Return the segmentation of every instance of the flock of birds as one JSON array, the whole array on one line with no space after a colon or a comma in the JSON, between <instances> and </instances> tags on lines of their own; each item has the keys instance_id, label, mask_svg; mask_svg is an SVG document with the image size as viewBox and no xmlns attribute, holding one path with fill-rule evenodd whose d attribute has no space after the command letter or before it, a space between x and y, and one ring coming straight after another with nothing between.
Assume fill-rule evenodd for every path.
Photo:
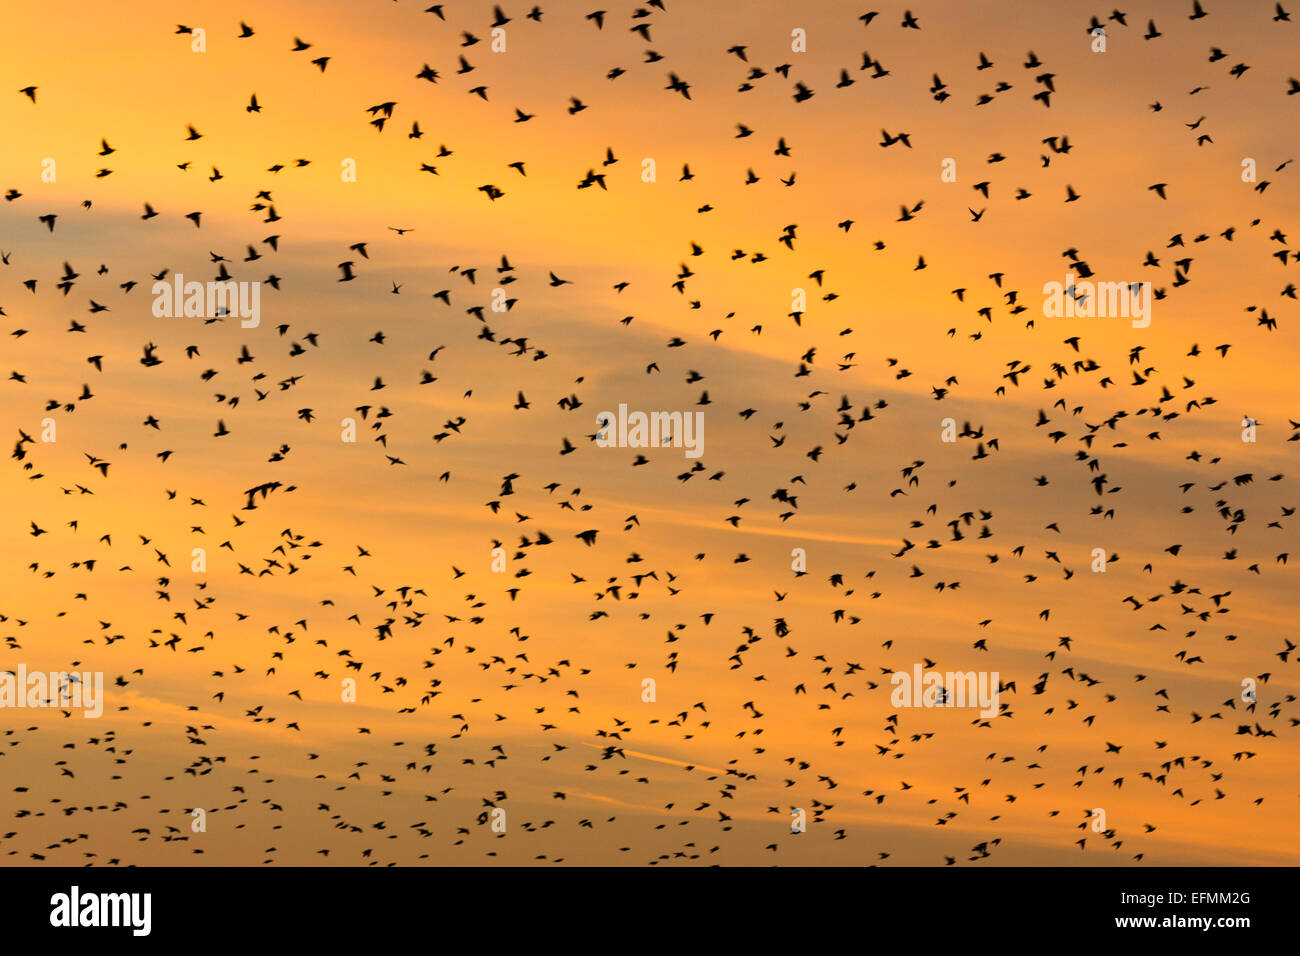
<instances>
[{"instance_id":1,"label":"flock of birds","mask_svg":"<svg viewBox=\"0 0 1300 956\"><path fill-rule=\"evenodd\" d=\"M581 262L537 265L535 251L502 251L449 266L444 286L375 277L393 243L417 243L436 228L419 204L317 271L326 291L367 282L380 310L391 295L428 298L436 333L411 368L388 358L377 373L370 357L394 332L339 334L275 320L240 330L233 314L162 320L193 338L184 349L131 340L114 317L147 312L152 284L197 267L124 275L106 248L101 262L64 250L90 229L97 206L53 204L36 185L8 188L3 233L38 222L46 246L0 249L0 316L7 316L8 536L20 542L0 598L0 670L112 667L99 722L57 707L0 721L6 823L0 824L0 854L11 863L776 863L819 840L818 859L852 863L992 861L1034 839L1065 859L1163 860L1160 807L1197 808L1210 829L1281 799L1232 785L1256 761L1285 778L1297 725L1294 642L1282 633L1222 626L1254 579L1285 588L1296 501L1288 474L1193 448L1184 457L1185 429L1221 414L1224 401L1196 385L1206 363L1230 363L1225 341L1161 351L1123 328L1072 327L1047 366L990 361L994 385L979 400L1036 406L1014 431L972 421L959 375L921 386L905 361L806 318L740 314L696 295L691 279L728 264L795 261L809 236L892 252L906 226L849 217L772 227L773 248L711 250L685 235L680 266L653 264L683 304L668 342L639 355L620 342L639 327L633 315L596 333L643 379L682 375L684 399L739 434L728 468L669 449L599 450L584 381L544 377L571 345L514 312L579 290L619 313L633 278L599 290L575 277ZM445 393L447 369L479 363L486 377L541 376L550 393L510 385L514 401L498 410L544 429L545 405L564 412L562 432L546 436L549 451L523 457L505 436L476 434L498 466L490 500L464 506L483 527L481 554L413 566L376 563L398 544L379 531L362 545L313 526L294 496L330 493L297 459L298 446L334 441L334 409L296 398L324 374L319 357L334 354L337 404L374 448L375 495L438 452L427 482L454 491L479 398ZM1088 576L1086 552L1139 493L1121 482L1131 455L1162 455L1167 539L1134 541L1111 565L1139 564L1149 584L1102 599L1133 613L1120 641L1166 649L1164 665L1135 671L1122 649L1055 631L1050 597L1029 628L1038 664L1015 675L1003 657L1002 611L972 619L969 654L940 654L905 634L871 633L877 608L898 600L965 615L971 586L953 575L999 574L1008 588L1055 589L1068 604ZM497 106L473 61L496 30L567 20L590 33L591 60L601 59L606 36L626 30L647 46L640 62L590 68L591 83L617 86L626 74L663 75L663 93L694 109L704 83L653 45L662 20L689 14L661 0L618 12L437 4L423 11L461 50L415 79ZM751 44L718 42L747 119L733 137L752 144L767 95L803 104L858 84L906 82L886 61L893 32L929 29L930 14L845 11L843 29L860 31L881 56L863 53L859 65L760 62ZM1288 185L1289 159L1249 191L1257 205L1241 220L1159 237L1133 266L1154 278L1154 299L1173 299L1229 243L1285 273L1300 256L1265 203ZM310 158L274 158L252 200L244 251L209 251L205 280L262 282L264 313L298 292L274 262L299 235L275 178L313 164ZM961 339L982 369L994 325L1040 342L1056 334L1041 314L1034 276L973 276L950 293L958 321L933 326L938 343ZM859 547L856 565L772 568L745 552L822 514L879 507L897 519L897 545ZM998 716L922 714L890 705L891 675L921 662L929 670L1001 669ZM76 465L42 441L43 419L69 433L109 374L145 395L168 374L169 404L78 447ZM1013 511L965 496L957 478L1030 444L1062 467L1050 476L999 472L1028 515L1061 494L1042 532L1063 543L1038 550ZM739 396L705 382L730 359L717 349L790 326L789 379ZM728 504L709 533L733 536L733 556L685 539L665 505L632 499L610 460L656 483L665 499ZM936 449L918 459L874 444L869 435L916 395L941 411L918 424ZM346 58L242 21L209 30L335 72ZM936 69L927 89L941 112L984 108L1020 85L945 83ZM1282 331L1297 286L1284 280L1247 305L1241 336ZM400 98L341 119L418 141L438 124L410 116ZM509 203L530 159L507 157L475 186L484 210ZM204 237L223 211L155 208L147 196L122 238L182 216ZM984 228L985 216L1032 194L995 178L973 184L983 206L953 228ZM57 344L81 391L52 396L28 343ZM1028 73L1032 101L1049 111L1065 77L1031 50L1015 67ZM612 668L590 644L657 633L664 650ZM812 309L852 298L852 277L812 263ZM1233 677L1184 682L1246 645L1258 700ZM616 145L566 186L616 197ZM1092 809L1138 789L1155 809L1094 827ZM896 477L832 485L821 474L898 457ZM987 772L940 785L933 761L977 751ZM1205 28L1210 61L1234 83L1259 79ZM130 153L111 129L94 132L97 181ZM560 598L563 628L521 612L533 587ZM800 145L783 135L733 179L780 188L754 171ZM196 197L226 177L178 156L167 172L192 178ZM1133 31L1127 13L1092 16L1076 24L1081 44L1097 31ZM1042 139L1041 167L1090 145L1059 131ZM943 458L935 422L955 405L960 463ZM1255 96L1299 109L1300 81L1259 82ZM71 657L54 656L47 636L72 620L86 637ZM1062 262L1081 282L1108 250L1067 248ZM672 697L673 680L716 673L706 700ZM221 857L222 831L255 833L261 852ZM144 524L85 517L88 498L118 503ZM409 173L439 177L459 159L445 143ZM917 130L881 130L880 149L927 146ZM1128 336L1126 363L1094 358L1105 335ZM243 448L264 478L245 488L229 455ZM27 109L43 109L47 83L39 75L17 90ZM1112 714L1140 713L1163 728L1153 742ZM789 477L761 487L749 461L776 461ZM1194 0L1185 18L1194 26L1245 12L1208 10ZM981 50L957 69L981 82L995 62ZM179 668L207 692L182 701L170 690ZM493 829L526 787L527 821ZM594 109L595 91L572 96L557 121ZM190 789L210 812L206 834L192 829ZM1168 182L1142 183L1155 203L1182 199ZM542 111L504 111L500 124L548 122ZM1189 128L1196 149L1215 147L1203 115ZM868 369L893 383L874 398L861 397ZM715 581L736 574L748 582L738 604ZM361 704L335 704L345 677L360 685ZM683 163L672 188L692 189L701 164ZM1259 30L1294 31L1280 3ZM271 449L233 444L257 422ZM902 202L898 224L928 213L924 200ZM1184 533L1222 542L1218 553L1184 544ZM802 599L818 607L818 624L787 610ZM178 152L205 137L179 122ZM192 548L207 548L202 575L187 572ZM671 706L641 700L648 676ZM152 486L143 476L176 467L177 480ZM899 281L931 264L907 254ZM250 90L247 121L272 105ZM727 216L702 194L692 214ZM174 704L143 720L137 700ZM63 329L52 316L88 300ZM821 358L834 343L857 342L837 359ZM793 832L791 814L806 810L808 833ZM639 537L664 523L667 544Z\"/></svg>"}]
</instances>

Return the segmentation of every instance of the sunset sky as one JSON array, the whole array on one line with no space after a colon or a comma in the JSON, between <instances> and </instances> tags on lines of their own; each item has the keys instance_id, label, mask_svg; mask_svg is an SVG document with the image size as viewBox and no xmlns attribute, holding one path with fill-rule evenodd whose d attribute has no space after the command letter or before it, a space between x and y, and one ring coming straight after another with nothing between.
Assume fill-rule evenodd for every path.
<instances>
[{"instance_id":1,"label":"sunset sky","mask_svg":"<svg viewBox=\"0 0 1300 956\"><path fill-rule=\"evenodd\" d=\"M108 700L98 721L52 709L0 710L0 859L9 864L438 865L1296 865L1297 659L1296 530L1295 270L1298 22L1275 22L1273 2L1214 3L1194 22L1189 1L1133 7L1094 53L1089 10L1074 3L939 3L872 7L768 2L607 6L599 28L586 5L505 6L504 52L492 52L493 4L381 2L14 3L0 7L0 189L0 305L5 323L0 414L21 455L0 471L0 669L103 671ZM219 255L235 281L261 282L261 325L153 315L154 274L213 280ZM1157 293L1149 329L1120 318L1048 318L1043 285L1065 281L1073 256L1103 282L1150 282ZM1004 714L892 706L888 673L928 661L938 670L997 672ZM596 414L617 408L704 413L704 450L596 447ZM980 435L943 441L946 418ZM281 483L246 511L247 488ZM791 833L791 808L807 811L807 833ZM1245 678L1259 682L1253 713L1241 697ZM368 108L396 103L381 131ZM480 815L505 809L504 835ZM517 302L492 312L496 288Z\"/></svg>"}]
</instances>

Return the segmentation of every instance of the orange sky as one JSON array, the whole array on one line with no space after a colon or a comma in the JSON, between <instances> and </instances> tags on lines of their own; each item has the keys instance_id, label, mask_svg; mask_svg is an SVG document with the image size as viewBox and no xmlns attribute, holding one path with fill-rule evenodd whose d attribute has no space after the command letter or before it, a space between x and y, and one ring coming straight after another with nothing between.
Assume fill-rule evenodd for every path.
<instances>
[{"instance_id":1,"label":"orange sky","mask_svg":"<svg viewBox=\"0 0 1300 956\"><path fill-rule=\"evenodd\" d=\"M5 6L0 31L23 40L0 65L0 186L23 194L0 207L0 304L7 322L0 407L10 433L37 437L0 475L8 531L0 540L0 668L103 670L110 688L102 719L0 709L5 862L186 864L871 864L964 865L983 842L999 864L1294 864L1295 760L1295 631L1292 549L1295 317L1287 234L1300 210L1293 163L1295 24L1272 22L1272 3L1217 4L1197 23L1182 2L1135 8L1096 54L1074 4L913 6L922 30L901 29L902 7L886 6L868 27L843 5L757 3L610 9L600 30L572 3L507 9L506 52L490 52L491 4L445 4L445 22L412 3L139 3L124 10L84 3ZM152 273L212 279L216 253L237 280L264 280L260 327L152 316ZM1064 279L1070 248L1104 281L1150 281L1164 291L1145 330L1118 319L1045 317L1042 285ZM998 671L1010 711L983 728L967 710L891 707L887 674L929 659L942 671ZM703 472L678 449L596 448L594 415L619 406L705 412ZM502 254L515 266L510 313L466 314L490 303ZM940 441L946 417L999 443L977 461L977 440ZM273 479L284 487L247 512L243 490ZM486 800L508 811L504 836L479 821ZM1257 709L1245 713L1240 681L1265 674ZM692 84L690 101L663 89L670 71ZM1255 159L1265 191L1242 181L1242 159ZM790 807L809 811L808 833L790 834ZM66 297L57 287L66 261L81 275ZM358 702L340 701L341 677L358 677ZM809 299L798 326L788 316L796 287ZM1259 421L1257 443L1240 442L1242 415ZM366 109L397 103L382 133ZM342 418L358 419L358 443L339 441ZM510 555L505 575L490 567L496 540ZM1013 359L1031 367L1015 387L1003 376ZM937 104L928 90L936 72L953 95ZM249 207L269 190L279 221ZM193 807L209 811L206 833L189 831ZM1053 154L1042 140L1069 134L1072 151ZM1085 829L1101 807L1113 838ZM206 30L202 54L176 23ZM207 549L206 573L188 570L194 547ZM791 572L793 548L807 551L807 576ZM858 70L866 49L891 75ZM1120 559L1092 574L1094 547ZM1053 73L1051 108L1031 99ZM574 189L594 169L609 188ZM880 148L881 127L912 142ZM148 343L164 364L139 364Z\"/></svg>"}]
</instances>

